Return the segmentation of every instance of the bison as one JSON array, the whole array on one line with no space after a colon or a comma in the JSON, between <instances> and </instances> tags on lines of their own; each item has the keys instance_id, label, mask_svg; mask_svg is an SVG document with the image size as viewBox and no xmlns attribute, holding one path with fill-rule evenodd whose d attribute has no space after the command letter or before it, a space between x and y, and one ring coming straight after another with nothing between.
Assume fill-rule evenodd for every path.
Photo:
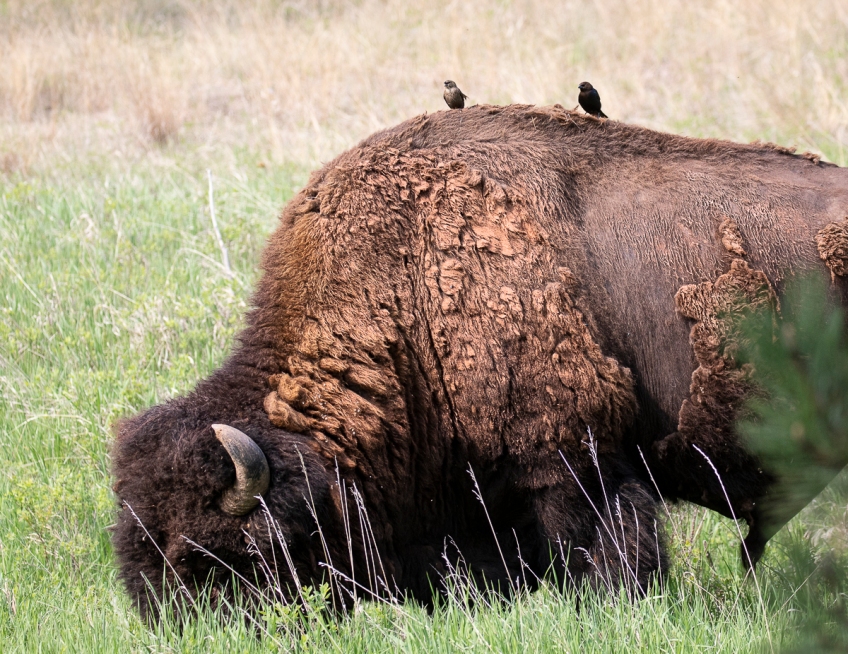
<instances>
[{"instance_id":1,"label":"bison","mask_svg":"<svg viewBox=\"0 0 848 654\"><path fill-rule=\"evenodd\" d=\"M683 499L748 522L752 561L788 516L761 510L774 479L734 432L734 420L750 388L748 374L727 349L728 317L742 308L775 305L790 273L829 268L840 294L848 256L848 175L845 170L774 146L685 138L550 107L512 105L422 115L371 136L315 173L284 210L264 253L261 277L238 345L222 367L190 393L118 423L113 450L114 487L120 506L114 539L122 580L144 614L154 614L162 580L226 590L233 571L255 582L261 561L284 590L335 578L341 602L359 589L398 591L427 604L434 582L461 561L470 577L506 587L553 570L573 583L622 579L641 589L664 567L665 555L655 516L657 498Z\"/></svg>"}]
</instances>

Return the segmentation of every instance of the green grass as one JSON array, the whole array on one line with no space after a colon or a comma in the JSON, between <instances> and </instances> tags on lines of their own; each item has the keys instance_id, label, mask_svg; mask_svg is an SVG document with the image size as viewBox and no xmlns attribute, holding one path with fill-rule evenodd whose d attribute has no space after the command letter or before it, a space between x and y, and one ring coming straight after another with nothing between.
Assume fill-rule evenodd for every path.
<instances>
[{"instance_id":1,"label":"green grass","mask_svg":"<svg viewBox=\"0 0 848 654\"><path fill-rule=\"evenodd\" d=\"M0 204L0 469L0 637L7 642L0 650L62 649L63 642L80 651L99 641L106 652L122 637L126 646L139 640L143 631L117 588L107 526L113 521L114 503L109 487L110 424L116 419L186 390L220 363L240 326L263 241L275 222L275 210L289 197L295 181L290 170L267 170L249 179L231 173L216 181L216 202L235 275L229 278L215 262L221 260L207 210L205 172L143 163L128 170L92 169L79 176L69 171L57 179L3 180Z\"/></svg>"},{"instance_id":2,"label":"green grass","mask_svg":"<svg viewBox=\"0 0 848 654\"><path fill-rule=\"evenodd\" d=\"M128 162L90 161L27 177L0 177L0 651L169 652L247 652L286 649L335 652L415 651L437 652L474 651L664 652L777 650L807 636L801 626L822 603L846 590L845 584L834 588L815 571L823 553L845 542L847 484L842 480L781 534L764 559L758 586L743 577L738 565L735 526L694 506L674 508L667 529L674 562L666 584L638 603L603 593L583 595L578 611L575 599L547 588L509 603L446 601L431 615L414 605L365 604L345 618L330 618L317 607L299 618L283 607L267 605L258 632L242 619L227 619L203 609L180 630L171 619L152 629L142 623L118 583L107 529L116 513L109 478L110 423L189 389L222 361L242 323L263 242L276 223L276 212L306 178L306 170L294 167L256 167L257 155L238 151L219 170L180 145ZM213 167L217 215L234 273L226 274L209 218L205 164Z\"/></svg>"}]
</instances>

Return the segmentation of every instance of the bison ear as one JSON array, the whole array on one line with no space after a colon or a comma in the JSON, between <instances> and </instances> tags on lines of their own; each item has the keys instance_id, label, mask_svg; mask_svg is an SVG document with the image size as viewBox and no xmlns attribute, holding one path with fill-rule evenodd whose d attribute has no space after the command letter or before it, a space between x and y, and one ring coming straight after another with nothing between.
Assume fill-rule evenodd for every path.
<instances>
[{"instance_id":1,"label":"bison ear","mask_svg":"<svg viewBox=\"0 0 848 654\"><path fill-rule=\"evenodd\" d=\"M232 515L241 516L253 510L259 503L257 496L263 495L268 491L270 478L269 468L265 455L257 444L248 436L239 430L225 424L212 424L216 436L232 459L236 472L236 483L223 493L220 502L222 510Z\"/></svg>"}]
</instances>

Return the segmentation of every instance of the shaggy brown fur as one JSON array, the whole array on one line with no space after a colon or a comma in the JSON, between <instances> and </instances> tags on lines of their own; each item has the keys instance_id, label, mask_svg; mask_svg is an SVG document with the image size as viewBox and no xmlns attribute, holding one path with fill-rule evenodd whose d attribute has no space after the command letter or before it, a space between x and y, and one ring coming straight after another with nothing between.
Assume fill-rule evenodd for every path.
<instances>
[{"instance_id":1,"label":"shaggy brown fur","mask_svg":"<svg viewBox=\"0 0 848 654\"><path fill-rule=\"evenodd\" d=\"M835 281L836 276L845 276L848 271L848 217L838 221L832 222L819 231L816 236L816 244L820 257L826 264L831 271L832 277Z\"/></svg>"},{"instance_id":2,"label":"shaggy brown fur","mask_svg":"<svg viewBox=\"0 0 848 654\"><path fill-rule=\"evenodd\" d=\"M821 266L814 236L848 208L848 174L765 146L683 138L553 108L479 106L418 117L370 137L317 172L286 208L264 254L264 271L240 345L224 366L190 394L119 424L114 450L116 488L123 507L115 536L122 578L145 612L149 607L144 579L160 580L164 565L151 536L188 586L227 576L180 538L185 534L252 578L242 530L254 536L267 557L274 553L259 512L240 518L224 514L216 503L235 471L209 425L227 423L249 434L268 455L272 481L265 501L284 530L302 582L320 580L327 557L345 574L365 574L368 553L355 523L352 555L343 529L350 500L335 481L361 493L389 583L427 603L432 582L444 568L440 553L451 538L474 574L503 584L519 575L517 539L524 559L537 575L553 563L575 578L635 579L643 587L665 557L654 529L655 498L637 447L642 450L663 494L729 512L713 473L691 446L698 445L721 470L734 510L757 528L755 506L771 482L737 440L731 425L747 384L724 349L723 315L744 304L772 302L788 270ZM466 470L474 470L506 561L502 560ZM619 531L605 529L606 496L620 499ZM323 547L303 497L310 497L328 547ZM597 469L591 458L589 429L597 452Z\"/></svg>"},{"instance_id":3,"label":"shaggy brown fur","mask_svg":"<svg viewBox=\"0 0 848 654\"><path fill-rule=\"evenodd\" d=\"M695 321L690 331L690 340L698 366L692 374L689 397L683 401L678 416L677 431L656 443L653 450L665 469L675 467L679 469L675 489L665 488L663 492L703 505L729 517L745 519L751 527L756 526L755 495L729 506L720 484L764 489L774 480L760 468L756 459L732 437L735 418L745 398L751 391L750 370L736 365L733 356L735 335L731 333L731 317L742 309L776 308L776 297L765 273L752 270L743 259L733 259L729 270L715 281L683 286L674 297L677 311L684 317ZM701 453L691 446L705 442L704 434L720 436L712 445L711 460L718 468L721 479L716 477ZM734 238L722 237L722 245L730 252L739 253L742 249L737 230L726 230L734 234ZM752 538L750 555L754 563L761 556L764 543Z\"/></svg>"}]
</instances>

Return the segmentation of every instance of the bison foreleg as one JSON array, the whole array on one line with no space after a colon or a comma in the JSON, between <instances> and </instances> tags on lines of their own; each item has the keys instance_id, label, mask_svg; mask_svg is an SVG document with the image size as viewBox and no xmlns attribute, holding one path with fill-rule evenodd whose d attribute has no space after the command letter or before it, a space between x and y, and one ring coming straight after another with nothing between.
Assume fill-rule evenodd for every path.
<instances>
[{"instance_id":1,"label":"bison foreleg","mask_svg":"<svg viewBox=\"0 0 848 654\"><path fill-rule=\"evenodd\" d=\"M604 477L603 487L582 476L580 484L575 480L539 492L535 503L540 526L553 550L564 558L562 562L567 579L578 584L583 582L613 588L620 584L639 595L645 592L656 574L662 574L667 564L662 540L657 530L655 500L648 487L640 480L630 476L620 480Z\"/></svg>"}]
</instances>

